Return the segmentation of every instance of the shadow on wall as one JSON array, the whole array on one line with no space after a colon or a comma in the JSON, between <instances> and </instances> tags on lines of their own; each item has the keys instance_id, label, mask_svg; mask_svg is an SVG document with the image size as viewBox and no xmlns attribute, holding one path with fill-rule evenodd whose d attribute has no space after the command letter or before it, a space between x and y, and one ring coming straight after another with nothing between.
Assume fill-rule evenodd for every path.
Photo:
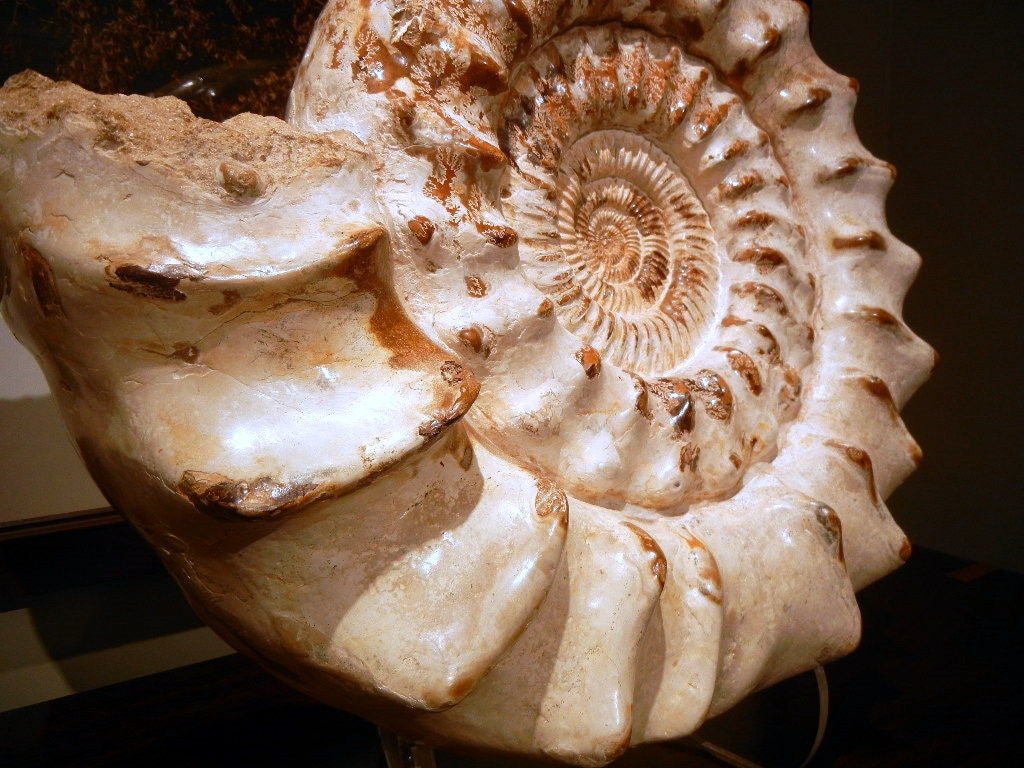
<instances>
[{"instance_id":1,"label":"shadow on wall","mask_svg":"<svg viewBox=\"0 0 1024 768\"><path fill-rule=\"evenodd\" d=\"M200 623L155 554L128 524L117 524L84 530L73 530L0 542L0 637L5 638L0 658L0 712L116 683L231 653L231 649Z\"/></svg>"},{"instance_id":2,"label":"shadow on wall","mask_svg":"<svg viewBox=\"0 0 1024 768\"><path fill-rule=\"evenodd\" d=\"M89 476L68 435L52 396L0 400L0 525L30 518L100 508L109 506Z\"/></svg>"}]
</instances>

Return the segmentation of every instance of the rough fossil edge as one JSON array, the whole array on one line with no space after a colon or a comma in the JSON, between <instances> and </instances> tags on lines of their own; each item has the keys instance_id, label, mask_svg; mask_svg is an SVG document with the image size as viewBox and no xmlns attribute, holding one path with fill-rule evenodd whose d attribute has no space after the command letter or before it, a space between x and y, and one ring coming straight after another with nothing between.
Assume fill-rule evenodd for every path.
<instances>
[{"instance_id":1,"label":"rough fossil edge","mask_svg":"<svg viewBox=\"0 0 1024 768\"><path fill-rule=\"evenodd\" d=\"M3 91L3 216L12 292L5 305L10 324L41 358L55 392L82 404L68 408L72 423L96 414L86 434L107 434L123 454L140 458L162 479L211 513L245 517L271 516L358 487L433 440L471 405L479 385L454 357L433 345L405 315L388 277L388 240L367 180L373 167L359 141L342 133L324 136L301 132L276 119L243 114L223 124L198 119L177 99L96 95L28 73L12 78Z\"/></svg>"},{"instance_id":2,"label":"rough fossil edge","mask_svg":"<svg viewBox=\"0 0 1024 768\"><path fill-rule=\"evenodd\" d=\"M820 373L814 385L824 403L832 402L836 388L851 399L849 409L812 411L813 420L788 434L788 443L769 472L806 496L791 494L774 477L759 479L739 496L739 503L752 494L763 493L780 504L787 498L793 511L768 515L760 523L744 508L730 516L728 507L692 516L688 524L666 534L660 525L641 520L635 524L658 544L652 549L640 535L631 546L618 521L607 521L607 514L578 504L576 537L591 529L627 552L636 581L632 593L618 602L633 619L624 623L625 637L615 642L628 656L631 631L642 644L636 663L641 671L638 699L652 696L649 689L662 668L650 669L652 629L645 634L642 627L678 625L679 631L665 636L680 637L694 630L687 622L702 611L723 623L721 669L706 670L706 661L713 653L691 661L691 669L704 667L700 700L678 710L680 722L654 726L661 716L638 706L638 727L627 728L624 712L608 709L608 685L633 690L633 674L624 679L611 667L597 665L582 677L565 668L595 625L577 617L565 639L567 652L564 656L547 647L537 650L542 658L552 658L565 685L555 694L568 697L540 703L546 725L537 731L529 725L536 721L537 702L527 702L522 729L513 728L514 716L503 722L480 722L488 709L470 705L501 690L502 664L495 668L461 705L442 715L423 715L417 722L425 733L517 751L539 750L580 764L598 764L612 757L632 739L664 738L686 732L700 722L709 703L718 712L754 688L849 649L857 636L855 613L843 573L823 589L821 573L786 571L787 566L800 570L800 557L790 557L780 564L771 558L786 551L774 537L781 532L778 519L790 514L810 559L824 560L824 573L836 572L835 521L817 502L835 497L833 504L843 518L846 557L858 587L898 564L904 541L874 495L886 495L912 466L914 448L885 396L886 383L900 405L924 376L927 352L899 321L899 304L916 267L916 257L892 239L884 225L882 202L891 177L853 139L833 146L835 163L813 169L809 162L803 176L824 192L821 199L838 198L837 189L869 203L849 230L815 233L847 268L838 270L834 302L824 301L822 310L847 330L835 333L840 340L863 333L880 341L867 346L869 355L854 344L836 345L842 349L829 373ZM803 83L795 76L792 88L777 88L773 96L788 102L796 126L800 120L819 120L838 136L852 136L850 125L853 93L844 80L826 70L802 48L807 41L793 41L789 31L769 54L737 52L735 61L785 55L795 64L792 71L815 74ZM245 593L238 583L222 584L210 575L189 574L189 544L176 541L167 523L138 516L138 521L176 569L193 598L218 625L245 626L251 605L243 603L237 614L218 612ZM304 668L311 648L323 648L324 641L299 632L305 620L246 630L253 637L239 638L235 628L236 643L259 655L276 654L279 675L296 676L282 667ZM571 540L566 546L579 557L561 559L563 574L555 577L555 587L522 637L504 657L504 666L524 649L550 614L557 629L559 600L570 602L594 586L592 572L582 567L585 550ZM94 470L108 477L100 484L126 508L143 508L153 503L152 492L167 493L166 483L154 483L148 469L137 472L134 486L113 475L111 468L125 466L129 460L108 456L93 463ZM808 590L821 598L820 612L828 614L830 601L837 600L839 614L821 627L819 615L789 616L771 601L780 597L778 591L757 592L773 580L783 584L787 593L804 595ZM701 535L718 560L720 591L716 592L710 564L703 573L687 572L688 557L681 555L676 539L685 535L698 542ZM754 547L767 562L764 582L750 577L750 566L732 544L723 544L727 534L753 536ZM11 284L14 291L29 289L21 306L52 309L44 280L42 293L29 274L12 269ZM867 295L869 304L843 298L838 286L862 274L886 291ZM473 687L471 682L447 689L439 682L440 696L406 697L412 706L444 707ZM171 518L187 528L201 519L174 493ZM317 666L305 679L307 689L318 689L331 673ZM284 522L270 521L260 533L245 533L242 538L263 537L288 527ZM665 556L665 586L654 604L649 594L660 591L657 549ZM100 424L78 421L77 434L105 434ZM590 716L597 727L593 732L581 733L573 725ZM53 361L47 364L57 391L61 386L61 375ZM779 642L794 636L804 642L783 652ZM216 552L218 534L215 527L208 532L207 543ZM283 639L291 637L292 658L280 652ZM340 679L339 688L353 687L352 700L358 702L358 686ZM829 86L830 96L824 100L810 89ZM745 5L736 1L719 12L735 13ZM263 579L257 574L241 579L250 585ZM671 606L682 603L688 594L687 612ZM370 713L374 706L368 701L358 705ZM866 463L856 451L866 452L873 461ZM679 584L675 598L669 597L672 584ZM84 416L68 413L73 425ZM709 651L720 641L708 637ZM701 549L685 539L687 550ZM771 620L763 624L754 620L760 615ZM237 561L239 572L244 572L244 559ZM96 320L100 325L112 320L108 317ZM799 153L800 141L789 151ZM715 595L725 606L716 607Z\"/></svg>"}]
</instances>

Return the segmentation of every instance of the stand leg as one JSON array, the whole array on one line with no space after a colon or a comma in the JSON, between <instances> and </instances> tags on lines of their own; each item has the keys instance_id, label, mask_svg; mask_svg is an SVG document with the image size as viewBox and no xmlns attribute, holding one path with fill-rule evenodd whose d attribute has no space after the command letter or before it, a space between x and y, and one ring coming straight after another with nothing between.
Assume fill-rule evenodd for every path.
<instances>
[{"instance_id":1,"label":"stand leg","mask_svg":"<svg viewBox=\"0 0 1024 768\"><path fill-rule=\"evenodd\" d=\"M406 741L395 734L380 727L378 730L386 762L387 768L436 768L433 750L426 746L413 742Z\"/></svg>"},{"instance_id":2,"label":"stand leg","mask_svg":"<svg viewBox=\"0 0 1024 768\"><path fill-rule=\"evenodd\" d=\"M798 768L805 768L810 763L817 753L823 741L828 721L829 709L829 692L826 674L823 666L819 665L813 670L818 693L819 709L816 734L808 755ZM736 768L761 768L760 765L732 752L707 741L699 741L698 746L707 754L722 764Z\"/></svg>"},{"instance_id":3,"label":"stand leg","mask_svg":"<svg viewBox=\"0 0 1024 768\"><path fill-rule=\"evenodd\" d=\"M816 755L823 741L827 727L829 711L829 693L827 677L823 666L817 665L814 671L819 697L819 715L817 732L809 754L799 768L805 768Z\"/></svg>"}]
</instances>

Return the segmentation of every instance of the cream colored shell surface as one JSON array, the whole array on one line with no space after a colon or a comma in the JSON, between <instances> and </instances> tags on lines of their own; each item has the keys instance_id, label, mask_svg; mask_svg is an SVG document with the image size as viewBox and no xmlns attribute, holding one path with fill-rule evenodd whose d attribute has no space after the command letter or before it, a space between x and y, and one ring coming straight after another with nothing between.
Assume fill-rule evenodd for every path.
<instances>
[{"instance_id":1,"label":"cream colored shell surface","mask_svg":"<svg viewBox=\"0 0 1024 768\"><path fill-rule=\"evenodd\" d=\"M298 73L286 122L244 114L220 124L197 119L176 99L97 95L26 72L0 90L0 179L5 317L41 362L98 484L160 553L199 613L236 646L299 688L423 740L547 756L577 765L604 765L632 744L683 736L758 688L851 651L860 636L854 591L898 566L910 548L882 502L920 459L897 411L932 369L933 353L899 318L919 257L888 233L883 203L894 172L859 145L851 125L856 84L824 67L808 44L806 8L790 0L563 2L552 0L336 0L325 7Z\"/></svg>"}]
</instances>

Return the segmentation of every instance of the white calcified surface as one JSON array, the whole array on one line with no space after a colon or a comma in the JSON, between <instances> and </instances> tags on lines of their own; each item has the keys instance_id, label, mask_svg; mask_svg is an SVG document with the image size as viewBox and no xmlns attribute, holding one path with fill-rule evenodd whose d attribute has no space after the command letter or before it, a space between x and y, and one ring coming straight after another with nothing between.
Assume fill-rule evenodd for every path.
<instances>
[{"instance_id":1,"label":"white calcified surface","mask_svg":"<svg viewBox=\"0 0 1024 768\"><path fill-rule=\"evenodd\" d=\"M756 689L852 650L860 633L854 590L896 568L910 548L882 502L920 458L897 412L932 367L932 352L898 317L919 257L888 234L882 209L893 171L864 151L851 129L854 84L824 67L808 45L805 8L788 0L389 2L335 0L319 20L291 96L289 123L243 114L220 125L194 118L178 100L98 96L26 72L0 91L0 189L6 318L40 359L96 481L160 552L197 610L232 643L305 691L422 739L549 756L579 765L604 765L633 743L682 736Z\"/></svg>"}]
</instances>

